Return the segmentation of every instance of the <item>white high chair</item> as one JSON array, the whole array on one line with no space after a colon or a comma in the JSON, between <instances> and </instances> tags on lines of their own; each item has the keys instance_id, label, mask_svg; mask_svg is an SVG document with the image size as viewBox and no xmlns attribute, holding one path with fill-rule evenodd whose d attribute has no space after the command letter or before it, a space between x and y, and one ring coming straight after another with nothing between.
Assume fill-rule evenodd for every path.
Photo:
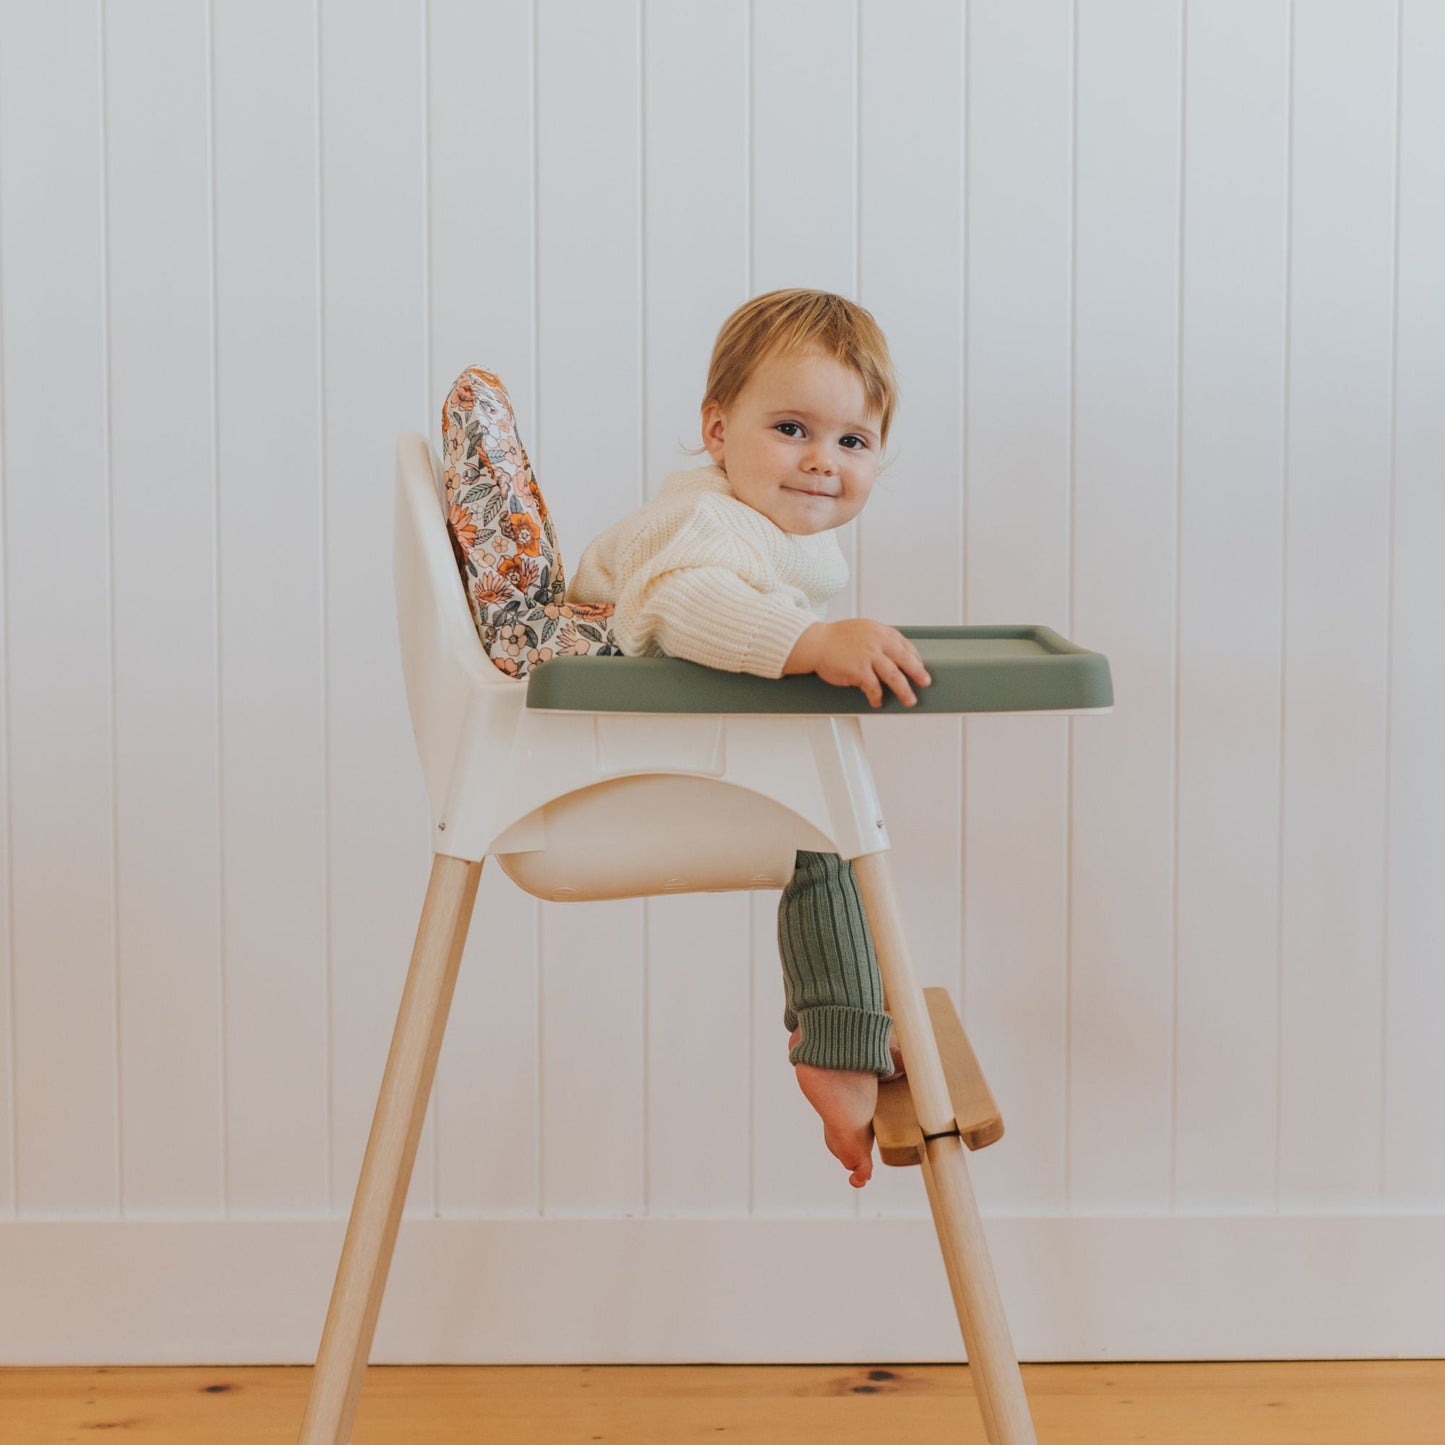
<instances>
[{"instance_id":1,"label":"white high chair","mask_svg":"<svg viewBox=\"0 0 1445 1445\"><path fill-rule=\"evenodd\" d=\"M860 690L831 687L814 676L770 680L718 672L680 659L560 656L520 680L498 671L482 648L447 534L439 469L427 440L413 433L398 443L395 554L397 603L408 701L433 818L433 866L301 1428L300 1445L345 1445L355 1415L483 864L492 857L521 888L542 899L579 901L666 893L785 887L798 850L829 851L853 859L907 1076L881 1085L875 1127L882 1163L920 1164L990 1445L1035 1445L1035 1432L963 1154L1003 1134L997 1110L946 990L918 988L887 858L889 838L864 749L857 714L979 711L1110 711L1108 663L1042 628L907 628L934 680L914 708L870 709Z\"/></svg>"}]
</instances>

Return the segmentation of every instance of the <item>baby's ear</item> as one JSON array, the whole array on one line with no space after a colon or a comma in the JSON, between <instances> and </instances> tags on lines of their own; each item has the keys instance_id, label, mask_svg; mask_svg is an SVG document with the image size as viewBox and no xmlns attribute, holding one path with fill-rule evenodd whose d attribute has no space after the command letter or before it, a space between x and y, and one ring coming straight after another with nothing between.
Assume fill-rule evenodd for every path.
<instances>
[{"instance_id":1,"label":"baby's ear","mask_svg":"<svg viewBox=\"0 0 1445 1445\"><path fill-rule=\"evenodd\" d=\"M701 432L703 444L715 464L721 464L724 452L724 440L726 425L725 417L722 409L715 400L709 400L703 403L701 410Z\"/></svg>"}]
</instances>

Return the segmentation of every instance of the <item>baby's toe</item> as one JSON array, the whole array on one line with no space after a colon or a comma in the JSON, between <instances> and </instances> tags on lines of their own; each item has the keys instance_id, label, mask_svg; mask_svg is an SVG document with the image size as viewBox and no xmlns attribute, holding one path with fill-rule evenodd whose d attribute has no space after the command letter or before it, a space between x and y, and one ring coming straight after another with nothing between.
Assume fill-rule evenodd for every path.
<instances>
[{"instance_id":1,"label":"baby's toe","mask_svg":"<svg viewBox=\"0 0 1445 1445\"><path fill-rule=\"evenodd\" d=\"M827 1138L830 1150L842 1165L850 1171L849 1182L855 1187L861 1188L870 1180L873 1169L872 1135L871 1128L859 1134L850 1133L845 1137Z\"/></svg>"}]
</instances>

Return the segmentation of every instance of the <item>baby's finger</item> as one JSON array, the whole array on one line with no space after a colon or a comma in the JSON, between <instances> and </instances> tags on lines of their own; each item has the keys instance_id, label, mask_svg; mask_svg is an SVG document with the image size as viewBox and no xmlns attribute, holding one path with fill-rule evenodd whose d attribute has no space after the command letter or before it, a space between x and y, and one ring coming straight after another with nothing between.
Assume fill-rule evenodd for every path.
<instances>
[{"instance_id":1,"label":"baby's finger","mask_svg":"<svg viewBox=\"0 0 1445 1445\"><path fill-rule=\"evenodd\" d=\"M898 637L902 650L894 655L915 681L924 686L931 684L931 677L916 646L899 632Z\"/></svg>"},{"instance_id":2,"label":"baby's finger","mask_svg":"<svg viewBox=\"0 0 1445 1445\"><path fill-rule=\"evenodd\" d=\"M876 708L881 706L883 701L883 694L876 677L871 673L865 672L864 676L858 683L859 688L864 694L871 707Z\"/></svg>"},{"instance_id":3,"label":"baby's finger","mask_svg":"<svg viewBox=\"0 0 1445 1445\"><path fill-rule=\"evenodd\" d=\"M891 659L883 659L878 665L877 672L907 706L915 705L917 699L902 671Z\"/></svg>"}]
</instances>

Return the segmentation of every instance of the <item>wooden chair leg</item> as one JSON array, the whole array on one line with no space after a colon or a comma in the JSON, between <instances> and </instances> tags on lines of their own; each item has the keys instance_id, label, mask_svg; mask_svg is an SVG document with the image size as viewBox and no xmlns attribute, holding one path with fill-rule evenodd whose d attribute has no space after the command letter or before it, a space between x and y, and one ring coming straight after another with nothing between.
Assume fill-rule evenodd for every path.
<instances>
[{"instance_id":1,"label":"wooden chair leg","mask_svg":"<svg viewBox=\"0 0 1445 1445\"><path fill-rule=\"evenodd\" d=\"M922 1163L928 1195L989 1445L1037 1445L1028 1403L966 1165L937 1042L909 953L886 851L853 859L862 899L876 947L886 997L898 1036L913 1102L926 1147Z\"/></svg>"},{"instance_id":2,"label":"wooden chair leg","mask_svg":"<svg viewBox=\"0 0 1445 1445\"><path fill-rule=\"evenodd\" d=\"M483 864L436 854L327 1315L298 1445L346 1445L355 1415L432 1086Z\"/></svg>"}]
</instances>

